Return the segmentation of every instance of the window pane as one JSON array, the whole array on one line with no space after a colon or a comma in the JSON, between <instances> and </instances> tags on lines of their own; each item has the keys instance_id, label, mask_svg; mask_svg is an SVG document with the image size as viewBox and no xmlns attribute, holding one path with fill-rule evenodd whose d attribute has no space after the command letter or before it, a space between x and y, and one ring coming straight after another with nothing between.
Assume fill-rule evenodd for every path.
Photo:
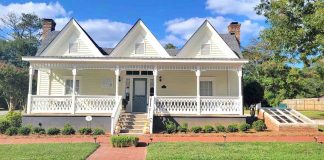
<instances>
[{"instance_id":1,"label":"window pane","mask_svg":"<svg viewBox=\"0 0 324 160\"><path fill-rule=\"evenodd\" d=\"M203 96L212 96L212 81L200 81L200 95Z\"/></svg>"},{"instance_id":2,"label":"window pane","mask_svg":"<svg viewBox=\"0 0 324 160\"><path fill-rule=\"evenodd\" d=\"M206 55L210 54L210 44L203 44L201 47L201 55Z\"/></svg>"},{"instance_id":3,"label":"window pane","mask_svg":"<svg viewBox=\"0 0 324 160\"><path fill-rule=\"evenodd\" d=\"M135 54L144 54L144 43L136 43L135 46Z\"/></svg>"},{"instance_id":4,"label":"window pane","mask_svg":"<svg viewBox=\"0 0 324 160\"><path fill-rule=\"evenodd\" d=\"M73 80L66 80L65 85L65 94L69 95L72 94L73 88ZM80 87L79 82L80 84L79 80L76 80L76 87L75 85L76 89L75 87L76 94L79 94L80 92Z\"/></svg>"},{"instance_id":5,"label":"window pane","mask_svg":"<svg viewBox=\"0 0 324 160\"><path fill-rule=\"evenodd\" d=\"M133 93L137 96L142 96L146 95L145 87L146 83L145 81L141 80L136 80L134 86L135 93Z\"/></svg>"},{"instance_id":6,"label":"window pane","mask_svg":"<svg viewBox=\"0 0 324 160\"><path fill-rule=\"evenodd\" d=\"M70 43L69 46L69 53L74 53L78 51L78 43L76 42L72 43Z\"/></svg>"}]
</instances>

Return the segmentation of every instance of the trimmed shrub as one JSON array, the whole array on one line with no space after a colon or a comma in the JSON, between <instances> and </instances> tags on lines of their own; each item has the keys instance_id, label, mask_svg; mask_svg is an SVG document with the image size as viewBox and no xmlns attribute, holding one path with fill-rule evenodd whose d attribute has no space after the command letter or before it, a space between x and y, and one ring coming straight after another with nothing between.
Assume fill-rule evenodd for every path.
<instances>
[{"instance_id":1,"label":"trimmed shrub","mask_svg":"<svg viewBox=\"0 0 324 160\"><path fill-rule=\"evenodd\" d=\"M45 134L46 133L44 128L40 127L34 127L33 129L33 133L36 134Z\"/></svg>"},{"instance_id":2,"label":"trimmed shrub","mask_svg":"<svg viewBox=\"0 0 324 160\"><path fill-rule=\"evenodd\" d=\"M118 136L114 135L116 136L111 136L110 140L112 145L114 146L112 147L122 147L137 146L139 139L138 137L132 136L125 136L127 135Z\"/></svg>"},{"instance_id":3,"label":"trimmed shrub","mask_svg":"<svg viewBox=\"0 0 324 160\"><path fill-rule=\"evenodd\" d=\"M8 121L3 121L1 122L0 123L0 133L3 134L7 131L6 130L10 127L10 122Z\"/></svg>"},{"instance_id":4,"label":"trimmed shrub","mask_svg":"<svg viewBox=\"0 0 324 160\"><path fill-rule=\"evenodd\" d=\"M47 134L50 135L59 135L61 131L60 129L56 128L50 128L47 130Z\"/></svg>"},{"instance_id":5,"label":"trimmed shrub","mask_svg":"<svg viewBox=\"0 0 324 160\"><path fill-rule=\"evenodd\" d=\"M171 134L169 133L175 133L177 128L175 123L169 120L167 120L166 124L165 122L165 126L167 133Z\"/></svg>"},{"instance_id":6,"label":"trimmed shrub","mask_svg":"<svg viewBox=\"0 0 324 160\"><path fill-rule=\"evenodd\" d=\"M31 129L29 127L23 126L24 127L20 127L18 130L18 134L23 135L29 135L31 133Z\"/></svg>"},{"instance_id":7,"label":"trimmed shrub","mask_svg":"<svg viewBox=\"0 0 324 160\"><path fill-rule=\"evenodd\" d=\"M214 129L211 125L208 125L204 126L204 132L206 133L210 133L214 131Z\"/></svg>"},{"instance_id":8,"label":"trimmed shrub","mask_svg":"<svg viewBox=\"0 0 324 160\"><path fill-rule=\"evenodd\" d=\"M21 127L22 121L22 116L20 112L17 112L11 111L7 113L5 117L6 120L9 121L10 125L14 127Z\"/></svg>"},{"instance_id":9,"label":"trimmed shrub","mask_svg":"<svg viewBox=\"0 0 324 160\"><path fill-rule=\"evenodd\" d=\"M99 128L95 128L93 131L93 135L104 135L105 134L104 130Z\"/></svg>"},{"instance_id":10,"label":"trimmed shrub","mask_svg":"<svg viewBox=\"0 0 324 160\"><path fill-rule=\"evenodd\" d=\"M227 130L227 132L238 132L239 128L238 130L238 125L236 124L231 124L233 125L228 125Z\"/></svg>"},{"instance_id":11,"label":"trimmed shrub","mask_svg":"<svg viewBox=\"0 0 324 160\"><path fill-rule=\"evenodd\" d=\"M92 129L91 128L83 127L85 128L81 128L78 130L81 135L90 135L92 133Z\"/></svg>"},{"instance_id":12,"label":"trimmed shrub","mask_svg":"<svg viewBox=\"0 0 324 160\"><path fill-rule=\"evenodd\" d=\"M18 133L18 128L16 127L10 127L6 130L5 134L9 136L17 135Z\"/></svg>"},{"instance_id":13,"label":"trimmed shrub","mask_svg":"<svg viewBox=\"0 0 324 160\"><path fill-rule=\"evenodd\" d=\"M248 131L250 128L251 127L250 124L244 123L243 123L239 125L239 130L243 132Z\"/></svg>"},{"instance_id":14,"label":"trimmed shrub","mask_svg":"<svg viewBox=\"0 0 324 160\"><path fill-rule=\"evenodd\" d=\"M225 126L221 125L217 125L215 129L217 133L218 132L226 132L226 130Z\"/></svg>"},{"instance_id":15,"label":"trimmed shrub","mask_svg":"<svg viewBox=\"0 0 324 160\"><path fill-rule=\"evenodd\" d=\"M75 129L69 124L65 124L63 129L62 130L62 134L65 135L71 135L75 134Z\"/></svg>"},{"instance_id":16,"label":"trimmed shrub","mask_svg":"<svg viewBox=\"0 0 324 160\"><path fill-rule=\"evenodd\" d=\"M266 126L263 120L258 120L254 122L253 121L252 127L257 131L264 131L266 128Z\"/></svg>"},{"instance_id":17,"label":"trimmed shrub","mask_svg":"<svg viewBox=\"0 0 324 160\"><path fill-rule=\"evenodd\" d=\"M197 133L201 132L202 131L202 127L198 126L193 126L191 129L192 132Z\"/></svg>"},{"instance_id":18,"label":"trimmed shrub","mask_svg":"<svg viewBox=\"0 0 324 160\"><path fill-rule=\"evenodd\" d=\"M188 132L188 123L184 123L183 125L179 125L177 129L179 132L186 132L184 133Z\"/></svg>"}]
</instances>

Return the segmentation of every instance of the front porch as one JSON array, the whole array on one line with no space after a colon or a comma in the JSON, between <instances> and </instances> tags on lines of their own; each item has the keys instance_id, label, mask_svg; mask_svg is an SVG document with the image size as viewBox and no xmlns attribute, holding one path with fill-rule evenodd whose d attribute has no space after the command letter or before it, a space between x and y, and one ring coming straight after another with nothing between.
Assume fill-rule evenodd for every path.
<instances>
[{"instance_id":1,"label":"front porch","mask_svg":"<svg viewBox=\"0 0 324 160\"><path fill-rule=\"evenodd\" d=\"M111 118L111 134L117 124L121 112L136 112L147 113L147 118L149 122L151 133L153 132L153 120L155 116L177 116L181 115L186 117L228 115L238 116L243 115L241 83L242 71L242 62L239 60L230 62L225 60L215 64L218 61L201 60L193 62L186 60L177 59L173 60L168 59L155 61L151 59L137 60L133 63L129 63L133 59L114 59L102 58L94 62L92 58L85 58L87 61L70 58L61 58L64 62L49 58L44 59L42 57L31 60L29 89L27 110L26 115L73 115L84 116L86 115L99 116L103 115ZM35 70L38 70L37 89L36 95L32 95L32 78Z\"/></svg>"}]
</instances>

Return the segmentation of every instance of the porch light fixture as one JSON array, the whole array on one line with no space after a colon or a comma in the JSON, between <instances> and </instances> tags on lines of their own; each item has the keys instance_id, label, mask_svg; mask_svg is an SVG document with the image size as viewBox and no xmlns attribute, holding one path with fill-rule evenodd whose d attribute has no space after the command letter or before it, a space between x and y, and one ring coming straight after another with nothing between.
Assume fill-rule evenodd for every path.
<instances>
[{"instance_id":1,"label":"porch light fixture","mask_svg":"<svg viewBox=\"0 0 324 160\"><path fill-rule=\"evenodd\" d=\"M118 80L120 83L121 81L121 77L119 75Z\"/></svg>"},{"instance_id":2,"label":"porch light fixture","mask_svg":"<svg viewBox=\"0 0 324 160\"><path fill-rule=\"evenodd\" d=\"M159 76L159 81L162 82L162 76Z\"/></svg>"}]
</instances>

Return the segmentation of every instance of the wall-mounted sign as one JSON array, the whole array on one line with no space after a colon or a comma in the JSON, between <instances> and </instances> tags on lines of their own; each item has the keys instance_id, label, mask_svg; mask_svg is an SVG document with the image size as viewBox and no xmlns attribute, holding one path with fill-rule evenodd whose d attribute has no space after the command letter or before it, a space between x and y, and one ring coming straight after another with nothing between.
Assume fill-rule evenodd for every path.
<instances>
[{"instance_id":1,"label":"wall-mounted sign","mask_svg":"<svg viewBox=\"0 0 324 160\"><path fill-rule=\"evenodd\" d=\"M86 115L85 120L89 122L90 121L92 121L92 116L87 116Z\"/></svg>"},{"instance_id":2,"label":"wall-mounted sign","mask_svg":"<svg viewBox=\"0 0 324 160\"><path fill-rule=\"evenodd\" d=\"M106 78L108 79L104 79L102 82L102 88L112 88L113 86L113 80L110 78Z\"/></svg>"}]
</instances>

